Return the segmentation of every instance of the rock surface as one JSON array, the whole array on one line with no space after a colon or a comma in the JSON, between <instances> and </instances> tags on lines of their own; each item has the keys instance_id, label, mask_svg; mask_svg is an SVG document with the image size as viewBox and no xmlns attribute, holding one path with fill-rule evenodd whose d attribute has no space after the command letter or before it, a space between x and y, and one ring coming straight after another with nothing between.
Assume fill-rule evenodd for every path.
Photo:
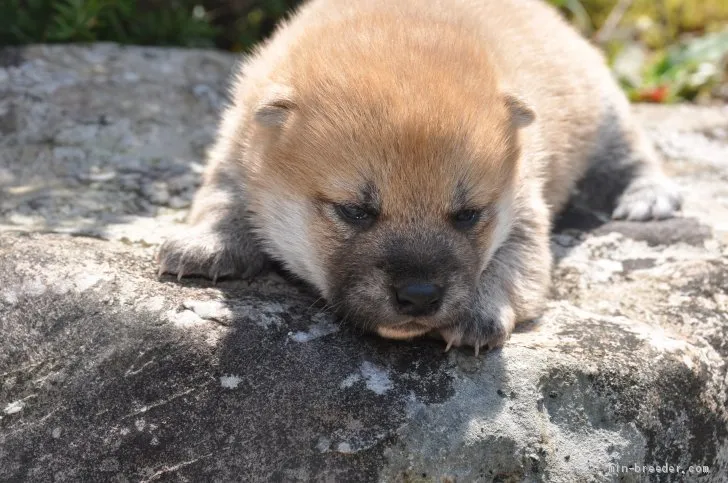
<instances>
[{"instance_id":1,"label":"rock surface","mask_svg":"<svg viewBox=\"0 0 728 483\"><path fill-rule=\"evenodd\" d=\"M707 466L708 474L659 474L662 480L724 481L728 476L728 341L728 107L636 107L667 162L667 170L686 190L685 218L644 224L610 223L603 213L572 208L552 238L557 262L552 300L542 319L521 326L504 349L476 358L468 351L444 352L437 341L392 342L358 334L327 314L309 291L272 273L253 282L157 279L153 259L159 240L178 227L197 185L205 148L210 143L234 57L216 52L91 45L0 50L0 481L266 481L636 481L646 474L615 473L612 465Z\"/></svg>"}]
</instances>

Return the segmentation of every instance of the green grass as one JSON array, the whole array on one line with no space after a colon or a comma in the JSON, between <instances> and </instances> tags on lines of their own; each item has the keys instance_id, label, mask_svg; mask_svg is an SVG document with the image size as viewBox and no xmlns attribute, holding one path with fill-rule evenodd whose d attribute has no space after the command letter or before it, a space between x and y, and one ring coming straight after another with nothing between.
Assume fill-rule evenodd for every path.
<instances>
[{"instance_id":1,"label":"green grass","mask_svg":"<svg viewBox=\"0 0 728 483\"><path fill-rule=\"evenodd\" d=\"M140 2L133 0L1 0L0 5L0 44L10 45L35 43L114 41L122 43L156 45L213 46L219 30L194 3L187 1L165 2L164 8L156 8L152 2Z\"/></svg>"},{"instance_id":2,"label":"green grass","mask_svg":"<svg viewBox=\"0 0 728 483\"><path fill-rule=\"evenodd\" d=\"M702 99L710 96L715 85L726 81L726 59L728 55L728 0L626 0L626 7L615 23L615 6L624 0L548 0L561 10L581 32L604 49L622 84L633 99L660 102ZM128 44L215 47L233 51L245 51L270 33L276 22L301 0L0 0L0 46L21 44L110 41ZM636 71L634 64L625 72L627 54L640 59Z\"/></svg>"},{"instance_id":3,"label":"green grass","mask_svg":"<svg viewBox=\"0 0 728 483\"><path fill-rule=\"evenodd\" d=\"M292 0L225 0L0 0L0 45L13 45L37 43L112 41L128 44L155 45L173 45L191 47L217 47L235 51L246 50L270 32L277 21L291 8L300 2Z\"/></svg>"}]
</instances>

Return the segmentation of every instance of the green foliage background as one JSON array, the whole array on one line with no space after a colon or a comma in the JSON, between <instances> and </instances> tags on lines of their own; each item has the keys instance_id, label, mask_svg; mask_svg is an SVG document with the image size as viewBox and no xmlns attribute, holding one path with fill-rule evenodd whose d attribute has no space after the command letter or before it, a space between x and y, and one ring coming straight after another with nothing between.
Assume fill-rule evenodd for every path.
<instances>
[{"instance_id":1,"label":"green foliage background","mask_svg":"<svg viewBox=\"0 0 728 483\"><path fill-rule=\"evenodd\" d=\"M197 47L216 47L233 51L245 51L270 32L278 20L301 0L0 0L0 46L39 43L108 41L131 44ZM612 62L618 65L626 64L617 61L624 52L634 52L637 45L641 54L639 72L616 72L633 98L660 102L697 98L725 79L726 59L728 55L728 0L548 0L563 12L585 35L601 45ZM628 7L612 28L608 20L621 1Z\"/></svg>"}]
</instances>

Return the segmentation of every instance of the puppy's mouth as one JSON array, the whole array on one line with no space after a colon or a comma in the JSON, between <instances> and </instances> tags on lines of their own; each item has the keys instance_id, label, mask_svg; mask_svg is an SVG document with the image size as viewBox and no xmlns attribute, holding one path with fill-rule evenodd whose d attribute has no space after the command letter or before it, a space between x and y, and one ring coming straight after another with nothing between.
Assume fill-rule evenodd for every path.
<instances>
[{"instance_id":1,"label":"puppy's mouth","mask_svg":"<svg viewBox=\"0 0 728 483\"><path fill-rule=\"evenodd\" d=\"M385 325L377 326L376 329L377 334L385 338L401 340L417 337L425 334L433 329L433 328L411 320L395 325Z\"/></svg>"}]
</instances>

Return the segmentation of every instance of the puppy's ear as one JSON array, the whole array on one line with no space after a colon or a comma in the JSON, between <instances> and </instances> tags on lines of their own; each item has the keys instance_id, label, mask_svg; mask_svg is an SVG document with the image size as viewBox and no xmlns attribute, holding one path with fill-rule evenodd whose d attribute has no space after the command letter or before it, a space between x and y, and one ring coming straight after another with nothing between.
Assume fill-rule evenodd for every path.
<instances>
[{"instance_id":1,"label":"puppy's ear","mask_svg":"<svg viewBox=\"0 0 728 483\"><path fill-rule=\"evenodd\" d=\"M297 107L293 99L293 95L292 90L285 86L275 85L269 89L266 95L263 96L255 111L255 120L260 124L267 127L278 127L283 125Z\"/></svg>"},{"instance_id":2,"label":"puppy's ear","mask_svg":"<svg viewBox=\"0 0 728 483\"><path fill-rule=\"evenodd\" d=\"M527 103L518 97L513 95L507 94L505 97L505 103L511 114L511 118L514 126L517 128L523 128L532 124L535 119L535 113Z\"/></svg>"}]
</instances>

